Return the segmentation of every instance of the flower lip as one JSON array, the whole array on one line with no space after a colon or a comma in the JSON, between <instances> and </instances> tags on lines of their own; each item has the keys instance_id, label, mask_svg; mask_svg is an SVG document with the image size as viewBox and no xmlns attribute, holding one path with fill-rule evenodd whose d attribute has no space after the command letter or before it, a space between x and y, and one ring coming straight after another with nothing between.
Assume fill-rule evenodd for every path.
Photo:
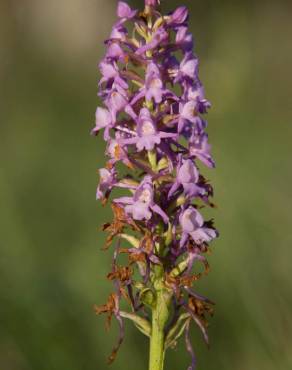
<instances>
[{"instance_id":1,"label":"flower lip","mask_svg":"<svg viewBox=\"0 0 292 370\"><path fill-rule=\"evenodd\" d=\"M155 135L156 133L155 127L154 126L152 122L150 121L145 121L142 123L141 130L142 135Z\"/></svg>"},{"instance_id":2,"label":"flower lip","mask_svg":"<svg viewBox=\"0 0 292 370\"><path fill-rule=\"evenodd\" d=\"M150 81L149 86L151 88L161 88L162 86L162 81L158 78L154 78Z\"/></svg>"},{"instance_id":3,"label":"flower lip","mask_svg":"<svg viewBox=\"0 0 292 370\"><path fill-rule=\"evenodd\" d=\"M153 198L153 190L148 186L146 187L139 189L139 191L137 190L135 197L137 200L138 201L149 205L152 202Z\"/></svg>"},{"instance_id":4,"label":"flower lip","mask_svg":"<svg viewBox=\"0 0 292 370\"><path fill-rule=\"evenodd\" d=\"M162 101L162 97L165 92L166 92L164 88L163 89L163 84L158 66L154 63L152 62L148 64L146 72L146 78L145 85L146 93L145 95L147 100L149 101L153 98L156 103L160 103Z\"/></svg>"},{"instance_id":5,"label":"flower lip","mask_svg":"<svg viewBox=\"0 0 292 370\"><path fill-rule=\"evenodd\" d=\"M153 121L151 117L151 114L147 108L142 108L138 119L137 132L140 137L152 135L155 135L157 131Z\"/></svg>"}]
</instances>

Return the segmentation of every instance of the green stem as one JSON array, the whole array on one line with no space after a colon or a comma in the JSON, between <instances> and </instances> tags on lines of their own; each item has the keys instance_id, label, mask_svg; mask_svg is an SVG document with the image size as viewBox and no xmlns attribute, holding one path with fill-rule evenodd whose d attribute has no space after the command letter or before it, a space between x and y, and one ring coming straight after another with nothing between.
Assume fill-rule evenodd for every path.
<instances>
[{"instance_id":1,"label":"green stem","mask_svg":"<svg viewBox=\"0 0 292 370\"><path fill-rule=\"evenodd\" d=\"M152 328L150 342L150 351L149 366L149 370L163 370L164 363L165 345L165 326L167 322L169 315L169 307L171 296L169 292L165 288L160 286L162 280L157 280L156 283L157 288L156 289L157 295L155 304L152 309Z\"/></svg>"}]
</instances>

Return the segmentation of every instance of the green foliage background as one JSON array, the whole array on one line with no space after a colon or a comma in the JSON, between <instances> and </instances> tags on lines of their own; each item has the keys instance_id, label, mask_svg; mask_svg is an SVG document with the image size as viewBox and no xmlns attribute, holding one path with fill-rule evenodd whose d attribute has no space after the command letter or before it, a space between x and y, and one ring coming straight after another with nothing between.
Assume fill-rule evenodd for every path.
<instances>
[{"instance_id":1,"label":"green foliage background","mask_svg":"<svg viewBox=\"0 0 292 370\"><path fill-rule=\"evenodd\" d=\"M103 318L97 318L91 309L94 303L103 304L112 286L104 279L110 263L111 253L100 252L105 236L97 229L112 216L109 207L104 209L95 202L96 170L104 163L102 138L95 139L89 136L97 103L97 62L103 54L102 40L108 36L115 14L115 0L0 0L0 117L1 137L0 156L0 370L82 370L107 369L106 360L117 333L115 324L109 333L105 332ZM291 72L292 56L291 1L205 1L183 0L191 9L190 21L201 63L200 75L213 106L208 116L210 137L218 169L207 174L215 186L218 209L211 212L221 233L220 239L213 244L209 260L212 267L210 275L198 284L198 290L217 302L216 312L210 326L211 350L206 349L196 329L192 334L198 358L198 370L222 369L227 370L292 370L291 264L292 252L291 201L291 149L292 129ZM125 343L111 370L128 370L147 369L148 342L127 322ZM166 370L186 369L190 360L182 342L176 351L168 352ZM163 6L166 11L181 2L164 0Z\"/></svg>"}]
</instances>

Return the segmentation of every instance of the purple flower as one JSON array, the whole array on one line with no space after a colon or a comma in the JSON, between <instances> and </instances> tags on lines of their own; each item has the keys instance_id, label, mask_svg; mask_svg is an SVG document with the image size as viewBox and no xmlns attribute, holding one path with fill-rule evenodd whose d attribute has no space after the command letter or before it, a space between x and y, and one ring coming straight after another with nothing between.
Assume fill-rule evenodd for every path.
<instances>
[{"instance_id":1,"label":"purple flower","mask_svg":"<svg viewBox=\"0 0 292 370\"><path fill-rule=\"evenodd\" d=\"M113 122L111 113L106 109L104 108L98 107L96 111L95 118L96 116L96 124L92 131L91 130L92 134L96 134L102 129L107 129L112 126Z\"/></svg>"},{"instance_id":2,"label":"purple flower","mask_svg":"<svg viewBox=\"0 0 292 370\"><path fill-rule=\"evenodd\" d=\"M210 146L208 142L208 136L207 134L203 132L203 133L195 135L194 134L189 143L189 152L191 156L194 156L198 158L203 163L208 167L211 168L215 167L215 165L214 161L211 156L210 151Z\"/></svg>"},{"instance_id":3,"label":"purple flower","mask_svg":"<svg viewBox=\"0 0 292 370\"><path fill-rule=\"evenodd\" d=\"M157 105L162 102L163 98L170 98L177 101L177 97L168 89L164 88L163 83L159 69L157 65L153 62L148 64L145 75L145 85L139 89L139 90L130 103L133 105L137 103L140 100L145 97L147 102L151 102L152 98Z\"/></svg>"},{"instance_id":4,"label":"purple flower","mask_svg":"<svg viewBox=\"0 0 292 370\"><path fill-rule=\"evenodd\" d=\"M136 10L132 10L127 3L123 2L124 1L119 1L118 3L117 12L117 16L125 20L129 20L133 18L134 18L137 13L137 11Z\"/></svg>"},{"instance_id":5,"label":"purple flower","mask_svg":"<svg viewBox=\"0 0 292 370\"><path fill-rule=\"evenodd\" d=\"M161 216L164 222L167 223L169 219L165 212L156 204L154 202L154 194L153 189L152 180L150 176L146 176L140 185L135 192L134 197L122 197L114 200L117 203L126 205L125 210L127 214L132 216L136 220L150 220L152 216L152 212L156 213Z\"/></svg>"},{"instance_id":6,"label":"purple flower","mask_svg":"<svg viewBox=\"0 0 292 370\"><path fill-rule=\"evenodd\" d=\"M194 163L191 159L183 160L183 163L178 167L176 179L168 194L169 199L182 185L185 195L189 197L193 197L205 194L206 190L197 184L199 180L199 173L197 168Z\"/></svg>"},{"instance_id":7,"label":"purple flower","mask_svg":"<svg viewBox=\"0 0 292 370\"><path fill-rule=\"evenodd\" d=\"M175 11L171 13L167 21L168 24L175 25L184 23L187 20L188 16L188 9L184 6L179 6Z\"/></svg>"},{"instance_id":8,"label":"purple flower","mask_svg":"<svg viewBox=\"0 0 292 370\"><path fill-rule=\"evenodd\" d=\"M182 228L182 234L180 242L180 246L183 246L186 242L189 235L194 240L196 244L200 245L204 243L209 243L213 239L217 237L217 234L215 230L204 226L204 221L202 216L194 207L190 206L180 215L180 224Z\"/></svg>"},{"instance_id":9,"label":"purple flower","mask_svg":"<svg viewBox=\"0 0 292 370\"><path fill-rule=\"evenodd\" d=\"M193 100L192 100L185 102L181 102L179 106L179 110L178 129L178 133L181 133L185 127L190 122L195 125L192 125L192 128L201 129L203 123L201 119L198 115L196 110L197 106L197 102Z\"/></svg>"},{"instance_id":10,"label":"purple flower","mask_svg":"<svg viewBox=\"0 0 292 370\"><path fill-rule=\"evenodd\" d=\"M174 81L177 82L182 82L186 80L196 81L195 80L197 76L198 64L198 59L193 56L192 53L187 53L184 58L181 62L178 70L176 73L176 77Z\"/></svg>"},{"instance_id":11,"label":"purple flower","mask_svg":"<svg viewBox=\"0 0 292 370\"><path fill-rule=\"evenodd\" d=\"M192 50L193 46L193 38L192 34L188 32L188 28L184 26L182 26L178 28L176 35L176 41L175 39L176 45L177 45L184 51L186 52L190 52Z\"/></svg>"},{"instance_id":12,"label":"purple flower","mask_svg":"<svg viewBox=\"0 0 292 370\"><path fill-rule=\"evenodd\" d=\"M128 89L128 85L127 83L121 76L118 67L116 63L108 62L104 60L100 63L99 67L103 77L100 81L100 85L106 82L112 81L112 83L124 89Z\"/></svg>"},{"instance_id":13,"label":"purple flower","mask_svg":"<svg viewBox=\"0 0 292 370\"><path fill-rule=\"evenodd\" d=\"M137 132L136 136L127 139L123 139L119 141L123 145L136 144L137 150L141 152L144 148L149 151L153 149L156 144L160 144L161 140L167 138L172 138L176 137L176 133L170 133L158 131L153 120L149 111L147 108L142 108L139 115L137 122Z\"/></svg>"},{"instance_id":14,"label":"purple flower","mask_svg":"<svg viewBox=\"0 0 292 370\"><path fill-rule=\"evenodd\" d=\"M138 92L132 100L131 103L133 105L142 98L145 97L147 101L151 101L153 97L155 103L159 103L162 101L162 97L167 94L172 95L170 91L163 88L163 84L158 66L152 62L147 65L145 76L145 86L141 87Z\"/></svg>"},{"instance_id":15,"label":"purple flower","mask_svg":"<svg viewBox=\"0 0 292 370\"><path fill-rule=\"evenodd\" d=\"M115 42L111 42L109 45L108 50L107 48L106 58L115 61L124 61L125 59L125 54L123 50L119 44Z\"/></svg>"},{"instance_id":16,"label":"purple flower","mask_svg":"<svg viewBox=\"0 0 292 370\"><path fill-rule=\"evenodd\" d=\"M159 70L156 64L152 62L153 63L149 63L146 72L146 78L145 82L146 92L145 96L148 101L152 99L153 98L156 103L160 103L162 100L162 96L164 92L163 85L160 74Z\"/></svg>"},{"instance_id":17,"label":"purple flower","mask_svg":"<svg viewBox=\"0 0 292 370\"><path fill-rule=\"evenodd\" d=\"M138 135L136 145L138 150L140 151L144 149L148 150L152 150L156 144L160 144L161 140L161 135L159 134L158 133L149 111L147 108L142 108L144 109L141 109L138 121L137 127L137 131Z\"/></svg>"},{"instance_id":18,"label":"purple flower","mask_svg":"<svg viewBox=\"0 0 292 370\"><path fill-rule=\"evenodd\" d=\"M169 35L165 29L164 27L159 27L153 34L151 40L145 43L144 45L137 49L136 53L140 55L150 50L152 50L162 43L163 43L168 40L169 36Z\"/></svg>"},{"instance_id":19,"label":"purple flower","mask_svg":"<svg viewBox=\"0 0 292 370\"><path fill-rule=\"evenodd\" d=\"M119 145L118 140L117 142L118 138L117 136L117 140L112 139L109 141L106 152L110 157L111 159L111 163L116 163L117 161L121 161L128 166L130 166L130 162L127 155L126 150ZM118 136L117 134L115 135Z\"/></svg>"},{"instance_id":20,"label":"purple flower","mask_svg":"<svg viewBox=\"0 0 292 370\"><path fill-rule=\"evenodd\" d=\"M119 22L113 26L111 34L109 40L108 39L105 43L107 44L110 41L125 41L126 39L127 33L128 33L126 28Z\"/></svg>"},{"instance_id":21,"label":"purple flower","mask_svg":"<svg viewBox=\"0 0 292 370\"><path fill-rule=\"evenodd\" d=\"M112 113L113 119L115 122L117 113L125 109L125 108L128 104L128 102L126 94L124 90L120 89L119 88L119 91L116 89L111 91L108 97L105 101L105 103ZM119 92L122 90L123 93Z\"/></svg>"},{"instance_id":22,"label":"purple flower","mask_svg":"<svg viewBox=\"0 0 292 370\"><path fill-rule=\"evenodd\" d=\"M105 168L101 168L99 171L100 178L100 182L96 192L96 199L102 199L106 197L111 190L114 185L116 181L116 173L114 169L109 170Z\"/></svg>"},{"instance_id":23,"label":"purple flower","mask_svg":"<svg viewBox=\"0 0 292 370\"><path fill-rule=\"evenodd\" d=\"M196 123L196 108L197 106L196 101L192 100L190 100L180 105L180 117L193 123Z\"/></svg>"},{"instance_id":24,"label":"purple flower","mask_svg":"<svg viewBox=\"0 0 292 370\"><path fill-rule=\"evenodd\" d=\"M204 90L203 85L199 84L196 86L192 85L187 88L187 92L186 95L188 100L195 101L196 105L194 109L199 113L203 114L207 112L211 105L209 101L205 98Z\"/></svg>"}]
</instances>

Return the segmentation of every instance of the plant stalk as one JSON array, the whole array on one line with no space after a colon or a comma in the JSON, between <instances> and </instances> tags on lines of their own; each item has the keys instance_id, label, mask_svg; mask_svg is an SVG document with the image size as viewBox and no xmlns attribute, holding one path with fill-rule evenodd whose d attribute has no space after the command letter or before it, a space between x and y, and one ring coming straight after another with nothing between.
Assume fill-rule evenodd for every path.
<instances>
[{"instance_id":1,"label":"plant stalk","mask_svg":"<svg viewBox=\"0 0 292 370\"><path fill-rule=\"evenodd\" d=\"M152 327L150 341L150 349L149 366L149 370L163 370L164 365L165 345L165 326L167 322L169 315L169 307L171 296L169 292L164 288L159 288L155 291L157 292L156 302L152 309Z\"/></svg>"}]
</instances>

